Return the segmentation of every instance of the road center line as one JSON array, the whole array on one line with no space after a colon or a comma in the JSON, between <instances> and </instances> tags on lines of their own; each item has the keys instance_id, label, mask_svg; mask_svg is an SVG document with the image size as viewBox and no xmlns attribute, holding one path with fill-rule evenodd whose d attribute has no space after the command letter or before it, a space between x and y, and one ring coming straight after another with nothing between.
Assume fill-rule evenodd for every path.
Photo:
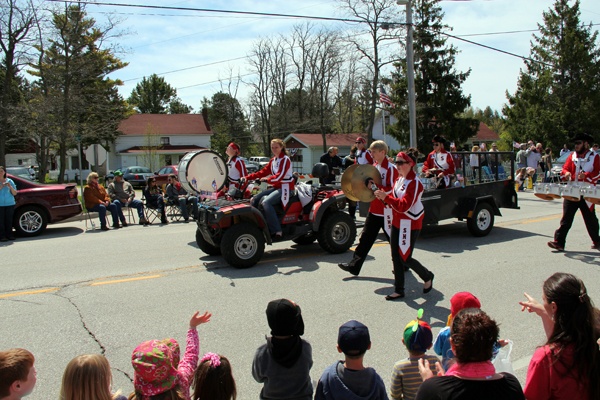
<instances>
[{"instance_id":1,"label":"road center line","mask_svg":"<svg viewBox=\"0 0 600 400\"><path fill-rule=\"evenodd\" d=\"M138 277L122 279L116 280L106 281L96 282L89 285L91 286L95 286L113 284L129 282L143 280L151 279L155 279L164 276L159 274L160 275L155 275Z\"/></svg>"},{"instance_id":2,"label":"road center line","mask_svg":"<svg viewBox=\"0 0 600 400\"><path fill-rule=\"evenodd\" d=\"M0 299L14 297L19 296L32 295L37 294L54 292L59 290L59 288L47 288L49 289L44 289L32 291L27 291L19 292L4 294L0 295Z\"/></svg>"}]
</instances>

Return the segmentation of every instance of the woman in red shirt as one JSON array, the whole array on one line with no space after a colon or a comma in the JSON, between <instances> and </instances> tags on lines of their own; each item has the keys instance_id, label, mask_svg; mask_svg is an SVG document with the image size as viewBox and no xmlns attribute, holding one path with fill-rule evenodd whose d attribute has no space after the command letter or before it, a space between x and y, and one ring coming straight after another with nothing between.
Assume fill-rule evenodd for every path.
<instances>
[{"instance_id":1,"label":"woman in red shirt","mask_svg":"<svg viewBox=\"0 0 600 400\"><path fill-rule=\"evenodd\" d=\"M529 365L524 392L527 400L566 399L576 399L587 400L600 399L600 352L596 341L600 338L599 313L593 306L584 283L573 275L565 273L555 273L543 283L543 305L525 293L527 301L519 302L523 309L535 313L541 317L548 339L545 345L536 349Z\"/></svg>"}]
</instances>

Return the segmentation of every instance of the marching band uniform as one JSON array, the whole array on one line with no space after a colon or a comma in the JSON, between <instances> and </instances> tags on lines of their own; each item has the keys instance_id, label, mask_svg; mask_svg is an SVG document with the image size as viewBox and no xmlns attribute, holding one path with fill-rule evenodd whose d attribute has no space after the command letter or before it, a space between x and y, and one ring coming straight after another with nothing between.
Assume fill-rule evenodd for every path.
<instances>
[{"instance_id":1,"label":"marching band uniform","mask_svg":"<svg viewBox=\"0 0 600 400\"><path fill-rule=\"evenodd\" d=\"M563 215L561 219L559 228L555 232L554 237L554 241L548 242L548 246L559 251L563 251L565 246L567 234L572 225L574 217L577 211L580 210L589 235L593 242L592 247L600 250L599 224L598 219L595 213L595 205L581 197L577 201L563 200ZM566 160L561 173L561 179L565 179L564 175L569 172L571 181L581 181L578 176L583 172L585 176L583 182L595 185L600 176L600 157L589 149L589 143L593 142L593 138L589 135L585 134L578 134L573 141L583 141L575 146L583 146L579 153L574 150ZM588 145L586 149L585 145L586 141Z\"/></svg>"},{"instance_id":2,"label":"marching band uniform","mask_svg":"<svg viewBox=\"0 0 600 400\"><path fill-rule=\"evenodd\" d=\"M415 173L412 169L405 177L400 177L396 182L392 191L385 198L384 203L392 207L393 215L390 244L394 270L394 278L395 293L401 296L386 296L386 301L404 297L404 271L412 268L424 282L432 281L435 275L411 256L417 239L422 228L422 223L424 216L424 209L421 198L424 189L422 184L417 178ZM397 155L397 160L411 161L409 156L402 152Z\"/></svg>"},{"instance_id":3,"label":"marching band uniform","mask_svg":"<svg viewBox=\"0 0 600 400\"><path fill-rule=\"evenodd\" d=\"M374 160L370 151L368 148L361 149L357 147L355 163L359 165L363 165L368 164L373 165L375 161ZM362 137L357 137L355 144L361 144L366 145L366 140Z\"/></svg>"},{"instance_id":4,"label":"marching band uniform","mask_svg":"<svg viewBox=\"0 0 600 400\"><path fill-rule=\"evenodd\" d=\"M390 233L389 224L385 224L384 214L391 220L391 208L385 206L382 201L376 199L371 202L368 214L359 240L359 244L354 252L353 259L348 263L343 263L337 264L340 268L354 275L358 275L367 256L378 235L379 232L383 227L388 241ZM395 166L389 162L386 156L380 164L374 164L381 176L383 182L377 187L387 193L391 193L394 183L398 178L398 172Z\"/></svg>"},{"instance_id":5,"label":"marching band uniform","mask_svg":"<svg viewBox=\"0 0 600 400\"><path fill-rule=\"evenodd\" d=\"M227 162L228 168L228 176L229 190L235 188L239 188L239 179L247 175L246 167L244 162L239 156L234 156L229 158Z\"/></svg>"},{"instance_id":6,"label":"marching band uniform","mask_svg":"<svg viewBox=\"0 0 600 400\"><path fill-rule=\"evenodd\" d=\"M427 177L428 173L437 176L440 172L429 172L430 169L435 169L440 170L443 174L443 185L438 185L438 189L450 187L450 182L455 173L455 164L452 155L444 149L445 139L439 136L433 137L434 144L437 143L441 147L438 152L434 149L427 157L423 165L422 171Z\"/></svg>"},{"instance_id":7,"label":"marching band uniform","mask_svg":"<svg viewBox=\"0 0 600 400\"><path fill-rule=\"evenodd\" d=\"M270 233L274 234L281 231L281 225L273 205L280 201L285 207L289 201L291 192L294 188L295 184L293 177L292 166L290 158L285 154L285 150L282 150L279 156L273 157L265 167L258 171L245 177L246 179L251 180L262 178L268 176L267 183L274 187L255 196L252 200L252 206L257 207L262 202Z\"/></svg>"}]
</instances>

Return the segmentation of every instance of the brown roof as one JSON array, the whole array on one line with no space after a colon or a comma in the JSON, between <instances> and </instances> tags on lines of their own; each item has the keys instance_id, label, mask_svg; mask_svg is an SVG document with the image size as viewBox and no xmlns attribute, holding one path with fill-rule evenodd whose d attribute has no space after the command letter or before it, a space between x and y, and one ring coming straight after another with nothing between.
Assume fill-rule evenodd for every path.
<instances>
[{"instance_id":1,"label":"brown roof","mask_svg":"<svg viewBox=\"0 0 600 400\"><path fill-rule=\"evenodd\" d=\"M321 146L323 145L323 139L321 134L292 133L290 138L286 141L286 148L295 148ZM353 146L357 137L363 137L366 139L367 134L360 134L353 133L349 134L326 134L326 142L327 146Z\"/></svg>"},{"instance_id":2,"label":"brown roof","mask_svg":"<svg viewBox=\"0 0 600 400\"><path fill-rule=\"evenodd\" d=\"M163 145L150 150L156 154L182 154L186 153L200 150L205 148L195 145ZM134 153L144 153L149 151L142 146L134 146L127 149L123 150L119 152L120 154L127 153L133 154Z\"/></svg>"},{"instance_id":3,"label":"brown roof","mask_svg":"<svg viewBox=\"0 0 600 400\"><path fill-rule=\"evenodd\" d=\"M500 137L497 133L488 127L485 123L481 122L480 121L479 128L477 134L473 137L471 139L482 141L497 141L501 138Z\"/></svg>"},{"instance_id":4,"label":"brown roof","mask_svg":"<svg viewBox=\"0 0 600 400\"><path fill-rule=\"evenodd\" d=\"M159 135L210 135L212 132L205 118L202 114L135 114L120 122L118 129L125 135L144 135L148 134L148 126L152 126L152 131Z\"/></svg>"}]
</instances>

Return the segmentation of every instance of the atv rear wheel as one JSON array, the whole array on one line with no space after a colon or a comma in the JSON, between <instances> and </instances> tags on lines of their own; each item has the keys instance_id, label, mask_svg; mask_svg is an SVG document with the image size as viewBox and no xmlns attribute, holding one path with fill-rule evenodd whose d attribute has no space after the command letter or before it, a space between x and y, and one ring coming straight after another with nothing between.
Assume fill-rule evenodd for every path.
<instances>
[{"instance_id":1,"label":"atv rear wheel","mask_svg":"<svg viewBox=\"0 0 600 400\"><path fill-rule=\"evenodd\" d=\"M222 237L220 250L223 257L231 266L238 268L247 268L256 264L261 258L264 253L265 243L265 239L263 233L257 226L247 223L240 223L232 226L226 230Z\"/></svg>"},{"instance_id":2,"label":"atv rear wheel","mask_svg":"<svg viewBox=\"0 0 600 400\"><path fill-rule=\"evenodd\" d=\"M356 235L356 224L349 214L341 211L335 211L325 217L318 231L318 241L321 248L333 254L343 253L349 249L354 242Z\"/></svg>"},{"instance_id":3,"label":"atv rear wheel","mask_svg":"<svg viewBox=\"0 0 600 400\"><path fill-rule=\"evenodd\" d=\"M202 251L207 254L212 256L216 256L221 254L221 250L218 246L214 246L206 241L202 235L202 234L199 229L197 229L196 234L196 242L201 251Z\"/></svg>"},{"instance_id":4,"label":"atv rear wheel","mask_svg":"<svg viewBox=\"0 0 600 400\"><path fill-rule=\"evenodd\" d=\"M308 233L291 240L295 243L299 245L309 245L313 243L317 238L317 236L315 232L310 232Z\"/></svg>"}]
</instances>

